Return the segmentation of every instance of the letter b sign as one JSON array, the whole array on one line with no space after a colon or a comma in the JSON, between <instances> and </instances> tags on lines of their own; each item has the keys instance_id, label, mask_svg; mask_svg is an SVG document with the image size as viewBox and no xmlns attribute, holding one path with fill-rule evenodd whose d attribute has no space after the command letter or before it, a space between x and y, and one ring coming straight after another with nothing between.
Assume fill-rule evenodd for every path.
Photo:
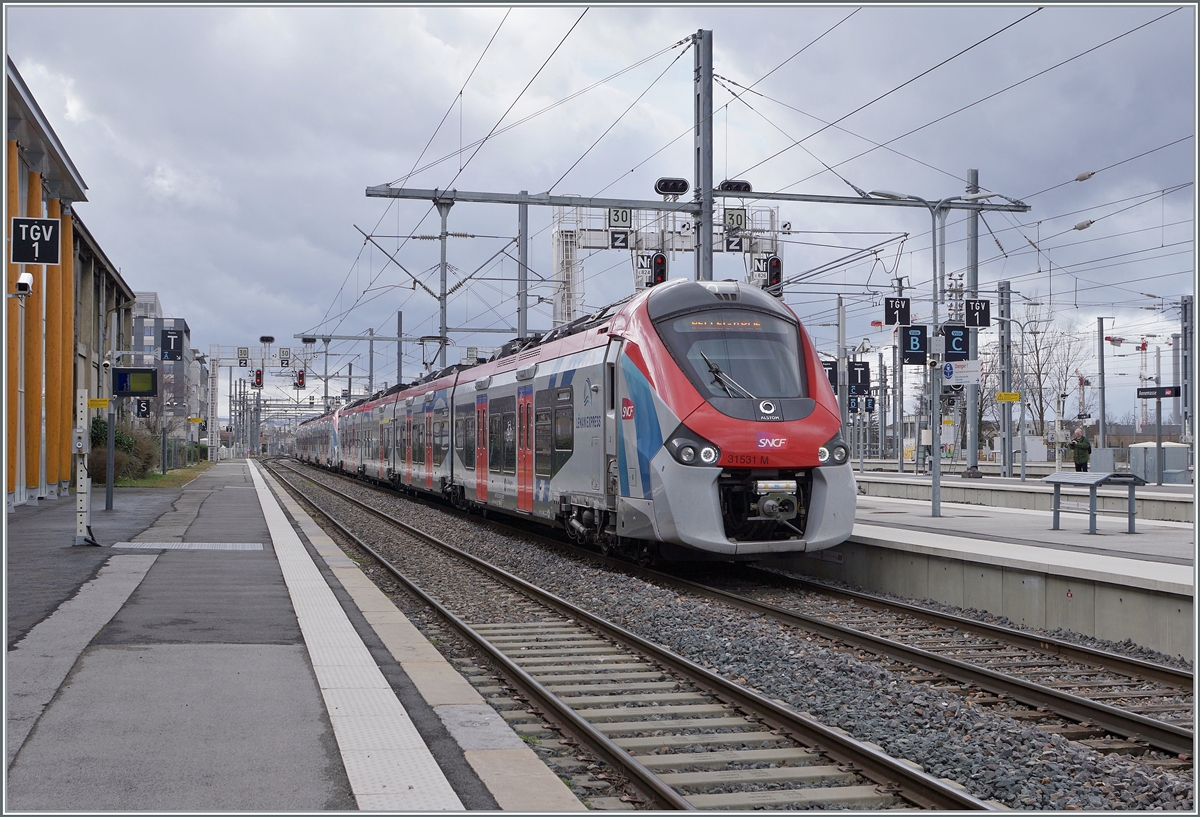
<instances>
[{"instance_id":1,"label":"letter b sign","mask_svg":"<svg viewBox=\"0 0 1200 817\"><path fill-rule=\"evenodd\" d=\"M928 340L927 327L922 325L904 327L901 331L902 347L902 362L906 365L923 365L927 362L928 348Z\"/></svg>"}]
</instances>

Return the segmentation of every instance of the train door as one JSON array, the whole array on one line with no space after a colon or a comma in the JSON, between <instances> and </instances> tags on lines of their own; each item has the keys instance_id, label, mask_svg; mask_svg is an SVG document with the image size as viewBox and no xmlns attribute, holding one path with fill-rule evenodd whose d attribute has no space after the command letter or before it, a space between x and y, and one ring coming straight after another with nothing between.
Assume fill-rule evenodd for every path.
<instances>
[{"instance_id":1,"label":"train door","mask_svg":"<svg viewBox=\"0 0 1200 817\"><path fill-rule=\"evenodd\" d=\"M476 500L482 502L486 502L488 497L488 435L487 394L476 396L476 413L475 436L476 453L475 458L476 468L475 472Z\"/></svg>"},{"instance_id":2,"label":"train door","mask_svg":"<svg viewBox=\"0 0 1200 817\"><path fill-rule=\"evenodd\" d=\"M518 510L532 512L533 508L534 455L533 434L533 386L518 386L517 439L517 464Z\"/></svg>"},{"instance_id":3,"label":"train door","mask_svg":"<svg viewBox=\"0 0 1200 817\"><path fill-rule=\"evenodd\" d=\"M380 406L379 411L381 413L379 429L379 436L377 456L377 479L385 481L389 468L389 461L388 454L391 435L391 424L386 416L382 416L384 408Z\"/></svg>"},{"instance_id":4,"label":"train door","mask_svg":"<svg viewBox=\"0 0 1200 817\"><path fill-rule=\"evenodd\" d=\"M413 463L412 450L413 433L412 412L411 407L406 406L405 411L405 415L403 421L405 425L405 442L403 452L403 480L406 485L411 485L413 482L413 474L412 467Z\"/></svg>"},{"instance_id":5,"label":"train door","mask_svg":"<svg viewBox=\"0 0 1200 817\"><path fill-rule=\"evenodd\" d=\"M425 447L424 458L424 487L431 490L433 486L433 475L432 471L434 459L433 450L433 416L432 403L427 403L423 414Z\"/></svg>"},{"instance_id":6,"label":"train door","mask_svg":"<svg viewBox=\"0 0 1200 817\"><path fill-rule=\"evenodd\" d=\"M395 484L399 477L402 460L402 452L401 447L403 439L402 417L398 418L397 414L401 403L397 400L390 406L388 426L390 430L390 434L386 453L387 461L386 466L389 479Z\"/></svg>"},{"instance_id":7,"label":"train door","mask_svg":"<svg viewBox=\"0 0 1200 817\"><path fill-rule=\"evenodd\" d=\"M617 368L621 347L621 339L613 338L609 342L604 365L605 421L605 474L604 478L606 494L611 497L618 496L620 483L619 475L618 448L620 440L620 427Z\"/></svg>"}]
</instances>

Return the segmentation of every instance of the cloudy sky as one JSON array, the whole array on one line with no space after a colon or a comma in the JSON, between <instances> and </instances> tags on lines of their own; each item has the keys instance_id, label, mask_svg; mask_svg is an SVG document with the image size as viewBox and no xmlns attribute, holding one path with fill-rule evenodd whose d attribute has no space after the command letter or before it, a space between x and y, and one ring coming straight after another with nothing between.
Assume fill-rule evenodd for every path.
<instances>
[{"instance_id":1,"label":"cloudy sky","mask_svg":"<svg viewBox=\"0 0 1200 817\"><path fill-rule=\"evenodd\" d=\"M5 6L5 47L88 184L88 200L76 209L134 290L157 290L168 314L187 318L196 347L249 345L265 333L289 341L298 332L393 335L402 309L406 335L437 333L437 303L383 252L436 291L439 221L429 202L368 199L364 189L375 185L651 199L658 176L692 177L693 54L688 37L701 28L714 31L714 177L746 179L758 190L855 197L854 188L897 191L935 200L964 193L968 168L978 169L981 187L1030 204L1030 213L986 215L980 242L980 286L986 293L1002 280L1061 325L1095 337L1097 316L1113 316L1111 333L1156 345L1178 330L1178 296L1194 292L1196 141L1196 9L1138 4L1106 7L805 7L197 7ZM931 217L922 209L779 202L778 218L793 225L782 251L787 277L828 266L786 294L823 351L835 347L834 295L848 296L849 338L888 346L892 334L870 326L897 276L916 293L915 315L929 315ZM511 205L459 204L449 214L451 285L474 273L449 301L450 326L514 327L517 213ZM587 308L613 301L632 290L633 260L627 251L582 252ZM550 327L553 212L530 208L533 294L547 299L530 312L531 329ZM1140 358L1126 344L1108 359L1109 405L1120 415L1132 409ZM952 213L947 232L947 272L953 276L966 266L965 220ZM366 370L366 343L340 342L330 369ZM502 343L505 334L457 333L448 357ZM377 344L376 383L396 381L394 344ZM745 277L745 257L720 254L714 277ZM692 277L691 253L673 255L671 277ZM421 347L406 346L405 378L421 370ZM871 246L878 251L852 264L831 263Z\"/></svg>"}]
</instances>

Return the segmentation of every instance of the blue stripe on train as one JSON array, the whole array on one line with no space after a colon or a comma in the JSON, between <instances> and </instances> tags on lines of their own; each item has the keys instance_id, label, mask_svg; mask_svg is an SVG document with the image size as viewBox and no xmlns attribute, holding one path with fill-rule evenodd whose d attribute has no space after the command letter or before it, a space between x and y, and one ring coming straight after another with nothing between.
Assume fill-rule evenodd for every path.
<instances>
[{"instance_id":1,"label":"blue stripe on train","mask_svg":"<svg viewBox=\"0 0 1200 817\"><path fill-rule=\"evenodd\" d=\"M622 355L620 361L630 399L634 405L633 423L642 496L647 499L651 498L650 471L650 462L662 446L663 442L652 391L644 375L626 356ZM630 496L624 462L624 456L619 456L619 465L622 481L622 495ZM624 435L622 434L619 455L624 453ZM626 421L622 419L622 431Z\"/></svg>"}]
</instances>

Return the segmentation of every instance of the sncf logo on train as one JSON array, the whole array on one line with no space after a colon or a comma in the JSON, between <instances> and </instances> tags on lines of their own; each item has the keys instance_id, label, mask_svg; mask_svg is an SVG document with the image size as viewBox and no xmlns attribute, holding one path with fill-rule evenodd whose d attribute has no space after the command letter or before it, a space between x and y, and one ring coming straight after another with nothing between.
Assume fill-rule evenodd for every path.
<instances>
[{"instance_id":1,"label":"sncf logo on train","mask_svg":"<svg viewBox=\"0 0 1200 817\"><path fill-rule=\"evenodd\" d=\"M634 420L634 404L629 398L622 398L621 415L622 420Z\"/></svg>"},{"instance_id":2,"label":"sncf logo on train","mask_svg":"<svg viewBox=\"0 0 1200 817\"><path fill-rule=\"evenodd\" d=\"M763 450L781 449L787 446L787 438L779 437L773 437L768 434L760 433L757 436L757 445L758 449Z\"/></svg>"}]
</instances>

